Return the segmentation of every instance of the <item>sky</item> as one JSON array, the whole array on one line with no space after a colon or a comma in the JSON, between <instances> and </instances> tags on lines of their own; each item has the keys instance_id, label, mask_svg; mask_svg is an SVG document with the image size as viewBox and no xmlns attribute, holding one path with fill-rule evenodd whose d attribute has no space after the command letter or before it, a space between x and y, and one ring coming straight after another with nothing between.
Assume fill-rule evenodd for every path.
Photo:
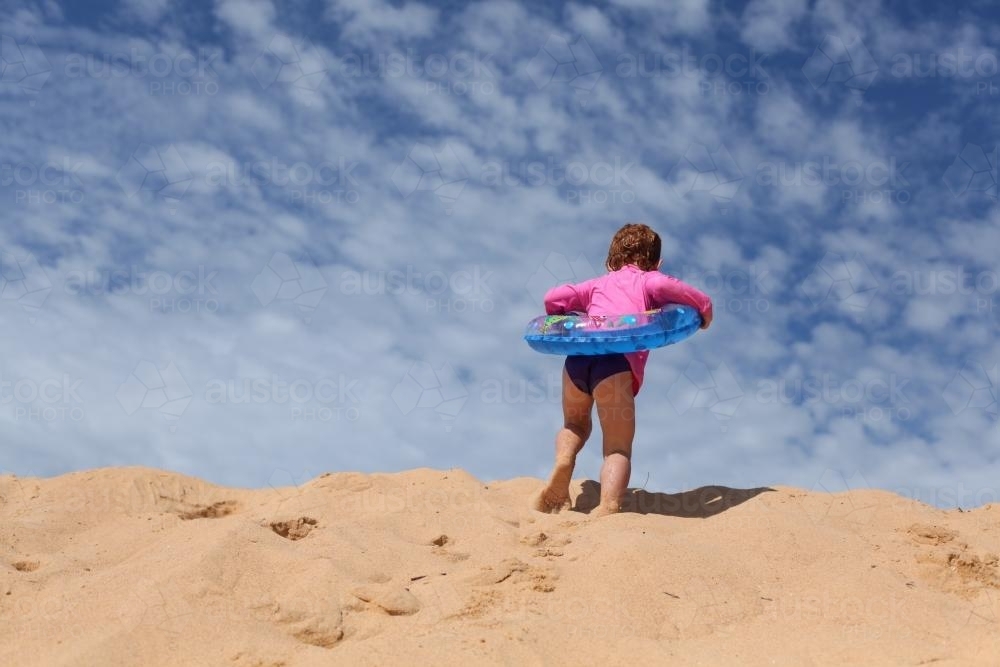
<instances>
[{"instance_id":1,"label":"sky","mask_svg":"<svg viewBox=\"0 0 1000 667\"><path fill-rule=\"evenodd\" d=\"M0 0L0 443L0 472L46 476L102 466L146 465L252 488L302 483L324 471L462 467L483 480L547 475L560 418L561 358L532 352L520 337L549 287L600 275L612 234L625 222L644 221L662 234L664 270L710 294L717 314L711 329L651 355L638 401L632 485L668 492L715 484L743 488L783 484L824 491L878 487L946 508L1000 501L1000 434L997 423L1000 216L997 209L1000 24L990 5L818 0L541 2L398 2L394 0L126 0L112 1ZM601 461L598 431L579 459L577 476L595 478Z\"/></svg>"}]
</instances>

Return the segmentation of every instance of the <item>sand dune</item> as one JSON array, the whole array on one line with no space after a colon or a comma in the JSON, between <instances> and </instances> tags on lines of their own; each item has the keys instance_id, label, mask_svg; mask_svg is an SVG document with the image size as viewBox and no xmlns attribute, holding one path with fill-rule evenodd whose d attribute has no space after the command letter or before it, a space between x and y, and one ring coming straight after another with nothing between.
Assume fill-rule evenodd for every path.
<instances>
[{"instance_id":1,"label":"sand dune","mask_svg":"<svg viewBox=\"0 0 1000 667\"><path fill-rule=\"evenodd\" d=\"M139 467L86 471L51 479L0 476L0 665L228 665L240 667L419 664L449 665L740 664L795 665L871 664L1000 665L1000 505L968 511L943 511L875 490L831 495L781 487L744 490L710 487L674 495L636 492L626 514L598 519L585 513L597 500L595 482L574 483L578 511L546 516L526 508L542 482L529 478L484 484L462 471L419 470L386 475L326 474L298 487L257 490L223 488L184 476Z\"/></svg>"}]
</instances>

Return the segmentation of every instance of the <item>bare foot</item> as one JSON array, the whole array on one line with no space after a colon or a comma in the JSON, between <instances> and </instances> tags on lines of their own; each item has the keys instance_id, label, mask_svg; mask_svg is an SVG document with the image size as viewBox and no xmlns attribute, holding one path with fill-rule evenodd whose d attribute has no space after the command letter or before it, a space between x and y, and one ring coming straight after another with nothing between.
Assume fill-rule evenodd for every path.
<instances>
[{"instance_id":1,"label":"bare foot","mask_svg":"<svg viewBox=\"0 0 1000 667\"><path fill-rule=\"evenodd\" d=\"M571 506L569 487L574 467L573 461L557 462L547 485L536 498L532 505L533 509L546 513L556 513Z\"/></svg>"},{"instance_id":2,"label":"bare foot","mask_svg":"<svg viewBox=\"0 0 1000 667\"><path fill-rule=\"evenodd\" d=\"M568 492L563 496L547 487L536 497L532 504L532 508L540 512L552 514L559 513L561 510L569 508L571 504Z\"/></svg>"},{"instance_id":3,"label":"bare foot","mask_svg":"<svg viewBox=\"0 0 1000 667\"><path fill-rule=\"evenodd\" d=\"M599 505L590 512L590 515L594 517L600 517L621 513L621 507L620 503L614 502L601 504Z\"/></svg>"}]
</instances>

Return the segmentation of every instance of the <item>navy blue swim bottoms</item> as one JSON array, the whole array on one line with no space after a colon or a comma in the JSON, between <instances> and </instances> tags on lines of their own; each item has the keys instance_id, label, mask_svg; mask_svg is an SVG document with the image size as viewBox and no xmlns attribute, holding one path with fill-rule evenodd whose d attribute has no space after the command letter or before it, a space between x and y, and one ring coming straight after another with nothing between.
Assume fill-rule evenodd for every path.
<instances>
[{"instance_id":1,"label":"navy blue swim bottoms","mask_svg":"<svg viewBox=\"0 0 1000 667\"><path fill-rule=\"evenodd\" d=\"M570 379L577 388L589 395L593 395L594 388L603 380L613 375L624 372L631 372L631 368L624 354L615 354L584 356L570 356L566 358L565 369Z\"/></svg>"}]
</instances>

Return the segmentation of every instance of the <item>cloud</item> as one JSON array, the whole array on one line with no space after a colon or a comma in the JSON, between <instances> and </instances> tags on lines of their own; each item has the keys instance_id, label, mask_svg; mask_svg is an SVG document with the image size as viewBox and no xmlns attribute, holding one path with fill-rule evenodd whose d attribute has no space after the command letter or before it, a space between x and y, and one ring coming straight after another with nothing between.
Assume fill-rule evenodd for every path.
<instances>
[{"instance_id":1,"label":"cloud","mask_svg":"<svg viewBox=\"0 0 1000 667\"><path fill-rule=\"evenodd\" d=\"M619 34L615 27L606 15L598 8L569 3L566 9L568 19L575 32L586 35L586 37L599 43L613 43L619 40Z\"/></svg>"},{"instance_id":2,"label":"cloud","mask_svg":"<svg viewBox=\"0 0 1000 667\"><path fill-rule=\"evenodd\" d=\"M803 0L753 0L745 7L741 20L741 38L743 42L763 51L773 52L789 49L794 49L798 46L793 25L808 13L808 4Z\"/></svg>"},{"instance_id":3,"label":"cloud","mask_svg":"<svg viewBox=\"0 0 1000 667\"><path fill-rule=\"evenodd\" d=\"M354 41L368 43L380 36L390 36L401 40L428 37L434 33L438 17L438 11L419 2L406 2L397 7L383 0L329 0L330 15L341 23L345 37Z\"/></svg>"},{"instance_id":4,"label":"cloud","mask_svg":"<svg viewBox=\"0 0 1000 667\"><path fill-rule=\"evenodd\" d=\"M654 0L612 0L612 4L623 9L640 12L650 12L658 28L664 28L669 32L694 33L706 27L709 21L709 3L705 0L683 0L666 6Z\"/></svg>"},{"instance_id":5,"label":"cloud","mask_svg":"<svg viewBox=\"0 0 1000 667\"><path fill-rule=\"evenodd\" d=\"M215 0L215 13L218 19L242 36L247 36L259 41L264 40L274 31L273 25L276 17L275 8L271 0Z\"/></svg>"},{"instance_id":6,"label":"cloud","mask_svg":"<svg viewBox=\"0 0 1000 667\"><path fill-rule=\"evenodd\" d=\"M170 5L171 0L126 0L122 3L126 12L140 21L148 25L153 25L164 15Z\"/></svg>"}]
</instances>

